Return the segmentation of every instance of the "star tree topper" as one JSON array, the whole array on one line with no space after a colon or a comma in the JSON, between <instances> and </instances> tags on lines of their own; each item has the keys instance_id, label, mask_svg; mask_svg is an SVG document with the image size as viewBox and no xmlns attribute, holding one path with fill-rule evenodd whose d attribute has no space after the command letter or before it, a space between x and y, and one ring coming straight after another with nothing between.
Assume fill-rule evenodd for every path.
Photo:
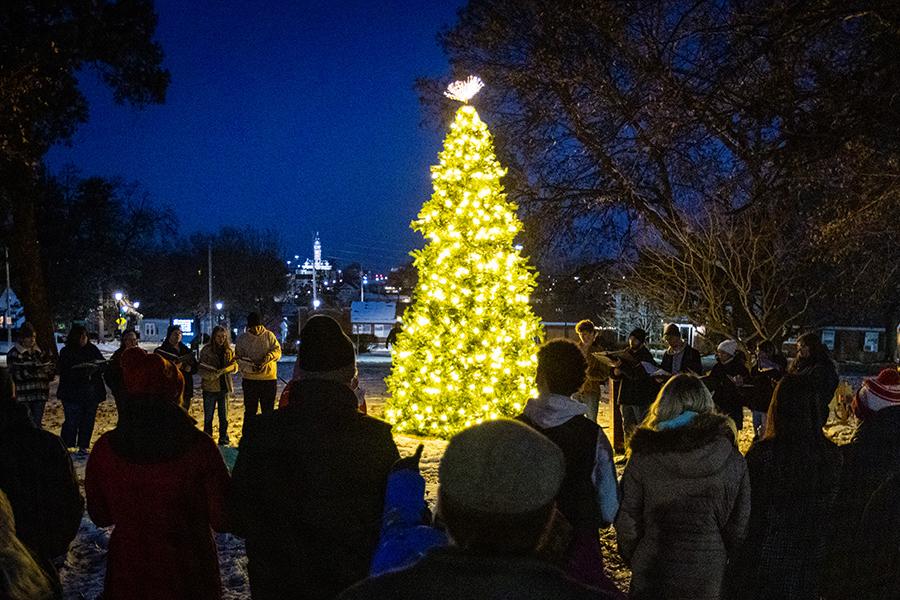
<instances>
[{"instance_id":1,"label":"star tree topper","mask_svg":"<svg viewBox=\"0 0 900 600\"><path fill-rule=\"evenodd\" d=\"M467 104L469 100L483 88L484 84L480 78L476 76L469 76L466 80L460 81L456 81L448 85L447 89L444 93L445 96L454 100Z\"/></svg>"}]
</instances>

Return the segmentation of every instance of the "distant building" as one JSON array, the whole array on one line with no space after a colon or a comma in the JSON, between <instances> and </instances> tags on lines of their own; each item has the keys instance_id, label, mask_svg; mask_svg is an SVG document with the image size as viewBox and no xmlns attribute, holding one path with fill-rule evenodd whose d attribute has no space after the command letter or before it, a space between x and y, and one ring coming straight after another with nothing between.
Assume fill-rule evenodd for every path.
<instances>
[{"instance_id":1,"label":"distant building","mask_svg":"<svg viewBox=\"0 0 900 600\"><path fill-rule=\"evenodd\" d=\"M0 329L17 329L23 325L25 321L24 310L20 301L14 291L10 288L6 288L0 295Z\"/></svg>"},{"instance_id":2,"label":"distant building","mask_svg":"<svg viewBox=\"0 0 900 600\"><path fill-rule=\"evenodd\" d=\"M396 323L397 313L397 302L374 302L354 301L351 305L351 334L356 335L362 335L369 334L374 336L376 343L384 344L390 331Z\"/></svg>"}]
</instances>

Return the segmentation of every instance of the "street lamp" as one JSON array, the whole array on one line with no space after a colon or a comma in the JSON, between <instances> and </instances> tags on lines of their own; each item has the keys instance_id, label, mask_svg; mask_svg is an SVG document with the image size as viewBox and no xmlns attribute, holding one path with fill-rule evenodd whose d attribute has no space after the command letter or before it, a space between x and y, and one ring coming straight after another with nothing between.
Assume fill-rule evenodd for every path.
<instances>
[{"instance_id":1,"label":"street lamp","mask_svg":"<svg viewBox=\"0 0 900 600\"><path fill-rule=\"evenodd\" d=\"M315 299L314 301L313 299L313 307L314 309L318 309L321 303L319 299Z\"/></svg>"},{"instance_id":2,"label":"street lamp","mask_svg":"<svg viewBox=\"0 0 900 600\"><path fill-rule=\"evenodd\" d=\"M118 291L114 293L114 297L117 302L118 302L122 301L123 297L123 293Z\"/></svg>"},{"instance_id":3,"label":"street lamp","mask_svg":"<svg viewBox=\"0 0 900 600\"><path fill-rule=\"evenodd\" d=\"M221 311L222 310L224 306L223 302L219 301L215 303L215 308L219 311Z\"/></svg>"},{"instance_id":4,"label":"street lamp","mask_svg":"<svg viewBox=\"0 0 900 600\"><path fill-rule=\"evenodd\" d=\"M137 309L140 307L140 301L135 301L133 302L133 306L136 310Z\"/></svg>"}]
</instances>

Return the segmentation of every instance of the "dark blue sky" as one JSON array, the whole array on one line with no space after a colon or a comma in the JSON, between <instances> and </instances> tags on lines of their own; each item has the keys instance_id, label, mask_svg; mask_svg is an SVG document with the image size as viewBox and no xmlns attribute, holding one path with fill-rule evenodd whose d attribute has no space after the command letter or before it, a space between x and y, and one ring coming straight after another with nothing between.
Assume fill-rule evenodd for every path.
<instances>
[{"instance_id":1,"label":"dark blue sky","mask_svg":"<svg viewBox=\"0 0 900 600\"><path fill-rule=\"evenodd\" d=\"M110 93L87 76L82 83L91 105L91 120L77 131L71 146L54 148L47 159L54 170L70 162L87 175L117 176L142 183L154 200L175 207L183 231L210 230L226 225L272 228L280 234L285 254L311 255L312 236L319 230L326 255L345 262L360 261L364 267L382 269L404 261L405 253L423 242L408 226L431 191L429 167L436 159L444 133L426 125L413 84L416 77L442 75L449 69L435 38L441 29L453 24L462 0L309 1L275 2L157 0L159 22L156 38L162 44L172 79L165 104L140 110L114 104Z\"/></svg>"}]
</instances>

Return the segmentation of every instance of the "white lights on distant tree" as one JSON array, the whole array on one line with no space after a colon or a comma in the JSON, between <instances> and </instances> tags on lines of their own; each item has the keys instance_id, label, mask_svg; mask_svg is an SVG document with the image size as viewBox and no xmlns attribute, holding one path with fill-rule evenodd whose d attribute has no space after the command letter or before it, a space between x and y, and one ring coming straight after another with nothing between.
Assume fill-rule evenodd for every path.
<instances>
[{"instance_id":1,"label":"white lights on distant tree","mask_svg":"<svg viewBox=\"0 0 900 600\"><path fill-rule=\"evenodd\" d=\"M466 80L460 81L456 81L450 84L444 94L447 97L460 102L466 103L480 91L485 86L480 78L476 76L469 76Z\"/></svg>"}]
</instances>

